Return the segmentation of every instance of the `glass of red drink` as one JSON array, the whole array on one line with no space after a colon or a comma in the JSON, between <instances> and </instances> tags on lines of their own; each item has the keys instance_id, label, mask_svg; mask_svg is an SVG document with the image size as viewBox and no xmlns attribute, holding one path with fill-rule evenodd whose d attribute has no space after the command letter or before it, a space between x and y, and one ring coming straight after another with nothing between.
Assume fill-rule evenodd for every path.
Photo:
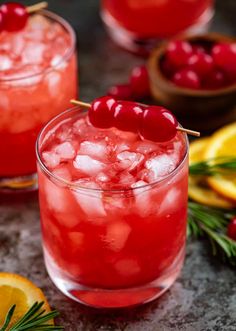
<instances>
[{"instance_id":1,"label":"glass of red drink","mask_svg":"<svg viewBox=\"0 0 236 331\"><path fill-rule=\"evenodd\" d=\"M24 29L16 33L4 31L0 33L0 152L2 157L0 165L0 192L7 192L29 190L37 187L36 173L35 143L37 135L44 124L50 119L68 107L70 99L77 96L77 64L75 48L76 37L72 27L60 17L48 11L43 11L39 14L31 15Z\"/></svg>"},{"instance_id":2,"label":"glass of red drink","mask_svg":"<svg viewBox=\"0 0 236 331\"><path fill-rule=\"evenodd\" d=\"M101 15L111 37L120 45L133 52L144 53L148 52L156 43L164 38L168 38L185 31L190 32L201 32L205 29L213 14L213 6L214 0L126 0L101 0Z\"/></svg>"},{"instance_id":3,"label":"glass of red drink","mask_svg":"<svg viewBox=\"0 0 236 331\"><path fill-rule=\"evenodd\" d=\"M76 107L59 115L48 123L39 136L37 143L37 151L41 221L45 262L51 279L64 294L77 301L90 306L111 308L130 306L150 301L158 297L172 285L179 273L184 262L186 231L188 172L188 145L186 136L179 132L171 142L161 144L142 139L134 133L120 131L114 128L100 129L93 127L88 120L87 114Z\"/></svg>"}]
</instances>

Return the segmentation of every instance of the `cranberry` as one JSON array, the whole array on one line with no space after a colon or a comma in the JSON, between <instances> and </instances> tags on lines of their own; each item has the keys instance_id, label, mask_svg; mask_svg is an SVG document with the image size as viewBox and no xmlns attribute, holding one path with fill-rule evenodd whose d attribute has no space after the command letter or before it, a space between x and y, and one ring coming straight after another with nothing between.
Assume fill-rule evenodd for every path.
<instances>
[{"instance_id":1,"label":"cranberry","mask_svg":"<svg viewBox=\"0 0 236 331\"><path fill-rule=\"evenodd\" d=\"M195 54L190 57L188 61L188 67L189 69L195 71L201 78L201 76L205 76L211 72L214 68L214 62L212 56L208 54L200 53L199 54Z\"/></svg>"},{"instance_id":2,"label":"cranberry","mask_svg":"<svg viewBox=\"0 0 236 331\"><path fill-rule=\"evenodd\" d=\"M170 79L174 74L176 69L175 68L171 62L170 62L168 58L164 58L161 62L160 66L161 68L162 73L168 78Z\"/></svg>"},{"instance_id":3,"label":"cranberry","mask_svg":"<svg viewBox=\"0 0 236 331\"><path fill-rule=\"evenodd\" d=\"M167 52L166 53L167 57L169 60L177 69L183 66L185 66L190 56L193 55L193 49L190 43L189 43L185 41L174 41L170 42L167 48Z\"/></svg>"},{"instance_id":4,"label":"cranberry","mask_svg":"<svg viewBox=\"0 0 236 331\"><path fill-rule=\"evenodd\" d=\"M28 16L28 14L25 6L19 3L13 2L7 2L9 3L2 4L0 8L1 11L3 15L3 29L7 31L12 32L18 31L24 28L27 22Z\"/></svg>"},{"instance_id":5,"label":"cranberry","mask_svg":"<svg viewBox=\"0 0 236 331\"><path fill-rule=\"evenodd\" d=\"M230 239L236 240L236 215L230 222L227 229L227 233L228 237L232 238Z\"/></svg>"},{"instance_id":6,"label":"cranberry","mask_svg":"<svg viewBox=\"0 0 236 331\"><path fill-rule=\"evenodd\" d=\"M88 113L89 119L90 121L93 126L100 128L109 128L113 126L113 114L111 110L113 105L116 103L115 99L111 97L106 96L95 99L92 103Z\"/></svg>"},{"instance_id":7,"label":"cranberry","mask_svg":"<svg viewBox=\"0 0 236 331\"><path fill-rule=\"evenodd\" d=\"M141 65L141 66L134 67L131 73L130 78L130 84L132 93L135 97L139 99L150 95L150 88L149 77L147 69L145 65Z\"/></svg>"},{"instance_id":8,"label":"cranberry","mask_svg":"<svg viewBox=\"0 0 236 331\"><path fill-rule=\"evenodd\" d=\"M199 44L194 44L196 45L192 45L193 49L193 53L196 54L206 54L207 52L207 51L203 46Z\"/></svg>"},{"instance_id":9,"label":"cranberry","mask_svg":"<svg viewBox=\"0 0 236 331\"><path fill-rule=\"evenodd\" d=\"M208 75L206 77L203 82L203 84L204 88L209 89L217 89L222 88L228 85L229 85L229 83L227 79L226 74L222 71L218 69L216 69L213 71Z\"/></svg>"},{"instance_id":10,"label":"cranberry","mask_svg":"<svg viewBox=\"0 0 236 331\"><path fill-rule=\"evenodd\" d=\"M177 85L181 87L183 87L191 89L199 89L200 87L200 79L197 73L192 70L188 69L183 69L175 73L172 79L173 82Z\"/></svg>"},{"instance_id":11,"label":"cranberry","mask_svg":"<svg viewBox=\"0 0 236 331\"><path fill-rule=\"evenodd\" d=\"M140 127L139 132L142 137L149 140L157 142L165 142L170 140L174 138L177 132L177 125L178 125L177 121L171 112L166 109L162 107L154 106L148 106L143 113L142 119L140 123Z\"/></svg>"},{"instance_id":12,"label":"cranberry","mask_svg":"<svg viewBox=\"0 0 236 331\"><path fill-rule=\"evenodd\" d=\"M230 74L233 73L231 72L236 73L236 43L224 43L220 44L216 44L213 48L212 51L212 55L216 65L218 66L225 71Z\"/></svg>"},{"instance_id":13,"label":"cranberry","mask_svg":"<svg viewBox=\"0 0 236 331\"><path fill-rule=\"evenodd\" d=\"M126 84L122 84L124 85L119 85L113 86L109 89L107 94L115 99L124 100L132 100L133 98L133 97L130 85Z\"/></svg>"},{"instance_id":14,"label":"cranberry","mask_svg":"<svg viewBox=\"0 0 236 331\"><path fill-rule=\"evenodd\" d=\"M122 101L115 103L112 107L112 112L114 115L114 126L119 129L125 131L138 132L139 124L142 117L143 111L142 107L138 104L133 102L123 101Z\"/></svg>"}]
</instances>

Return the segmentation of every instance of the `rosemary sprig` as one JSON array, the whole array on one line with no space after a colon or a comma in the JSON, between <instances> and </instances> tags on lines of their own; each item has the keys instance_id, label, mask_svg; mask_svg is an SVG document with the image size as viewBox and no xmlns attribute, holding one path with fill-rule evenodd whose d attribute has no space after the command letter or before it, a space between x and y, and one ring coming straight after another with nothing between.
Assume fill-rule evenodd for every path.
<instances>
[{"instance_id":1,"label":"rosemary sprig","mask_svg":"<svg viewBox=\"0 0 236 331\"><path fill-rule=\"evenodd\" d=\"M204 236L208 238L211 244L214 255L220 254L224 260L228 261L232 265L236 266L236 241L232 240L226 235L227 227L230 219L236 214L236 210L232 210L227 212L223 210L215 208L203 206L199 204L193 202L189 202L188 209L188 236L200 237Z\"/></svg>"},{"instance_id":2,"label":"rosemary sprig","mask_svg":"<svg viewBox=\"0 0 236 331\"><path fill-rule=\"evenodd\" d=\"M190 172L191 176L192 175L213 176L222 174L225 175L229 175L235 173L236 173L236 157L226 156L225 157L221 157L209 159L205 161L202 161L191 164L189 168Z\"/></svg>"},{"instance_id":3,"label":"rosemary sprig","mask_svg":"<svg viewBox=\"0 0 236 331\"><path fill-rule=\"evenodd\" d=\"M9 310L5 319L4 325L0 329L0 331L34 331L56 331L63 330L63 326L55 326L51 324L45 323L50 321L60 314L55 310L45 314L45 310L42 309L44 302L35 302L31 308L27 311L25 315L20 318L15 324L9 328L10 323L16 307L14 304Z\"/></svg>"}]
</instances>

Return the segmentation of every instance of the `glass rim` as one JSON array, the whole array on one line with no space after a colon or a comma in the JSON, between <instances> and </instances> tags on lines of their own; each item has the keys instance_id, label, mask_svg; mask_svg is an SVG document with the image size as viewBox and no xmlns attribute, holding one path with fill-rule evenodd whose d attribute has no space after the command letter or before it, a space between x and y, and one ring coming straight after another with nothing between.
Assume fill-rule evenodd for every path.
<instances>
[{"instance_id":1,"label":"glass rim","mask_svg":"<svg viewBox=\"0 0 236 331\"><path fill-rule=\"evenodd\" d=\"M61 59L57 64L52 66L50 64L45 68L36 73L25 75L24 74L18 77L9 78L9 77L4 78L0 78L0 83L18 81L43 75L49 73L66 61L71 57L75 49L76 45L76 35L74 30L68 21L63 18L55 13L48 10L41 10L39 15L41 15L49 18L57 22L62 25L65 30L69 33L72 42L70 47L67 48Z\"/></svg>"},{"instance_id":2,"label":"glass rim","mask_svg":"<svg viewBox=\"0 0 236 331\"><path fill-rule=\"evenodd\" d=\"M189 147L189 142L186 133L182 133L184 136L185 148L185 152L180 162L175 169L165 176L151 183L149 183L132 188L120 189L106 189L98 188L100 189L87 188L79 185L70 181L66 180L50 171L42 160L40 150L40 140L42 136L47 130L53 122L57 121L61 117L70 113L74 113L78 111L86 113L87 111L82 110L80 106L76 106L68 109L54 117L43 127L39 133L37 138L35 148L36 146L36 157L42 171L49 176L49 179L53 178L57 182L65 186L74 190L81 190L87 192L93 192L100 193L98 192L115 193L119 194L123 193L132 192L140 189L144 189L150 187L152 187L165 181L172 177L174 177L182 167L188 157ZM182 126L179 124L180 128Z\"/></svg>"}]
</instances>

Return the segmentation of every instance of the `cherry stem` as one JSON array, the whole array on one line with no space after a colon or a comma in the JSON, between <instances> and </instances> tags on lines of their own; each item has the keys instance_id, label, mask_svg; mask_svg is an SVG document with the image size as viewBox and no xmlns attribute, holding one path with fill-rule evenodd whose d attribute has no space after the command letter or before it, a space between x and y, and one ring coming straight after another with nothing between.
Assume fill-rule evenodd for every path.
<instances>
[{"instance_id":1,"label":"cherry stem","mask_svg":"<svg viewBox=\"0 0 236 331\"><path fill-rule=\"evenodd\" d=\"M200 132L184 128L180 127L175 128L179 131L180 131L192 136L200 137ZM89 103L87 103L80 101L72 99L72 100L69 101L74 105L77 105L87 109L91 108L91 104Z\"/></svg>"},{"instance_id":2,"label":"cherry stem","mask_svg":"<svg viewBox=\"0 0 236 331\"><path fill-rule=\"evenodd\" d=\"M34 5L26 7L27 13L29 14L39 11L48 7L48 3L45 1L41 2L40 2Z\"/></svg>"}]
</instances>

